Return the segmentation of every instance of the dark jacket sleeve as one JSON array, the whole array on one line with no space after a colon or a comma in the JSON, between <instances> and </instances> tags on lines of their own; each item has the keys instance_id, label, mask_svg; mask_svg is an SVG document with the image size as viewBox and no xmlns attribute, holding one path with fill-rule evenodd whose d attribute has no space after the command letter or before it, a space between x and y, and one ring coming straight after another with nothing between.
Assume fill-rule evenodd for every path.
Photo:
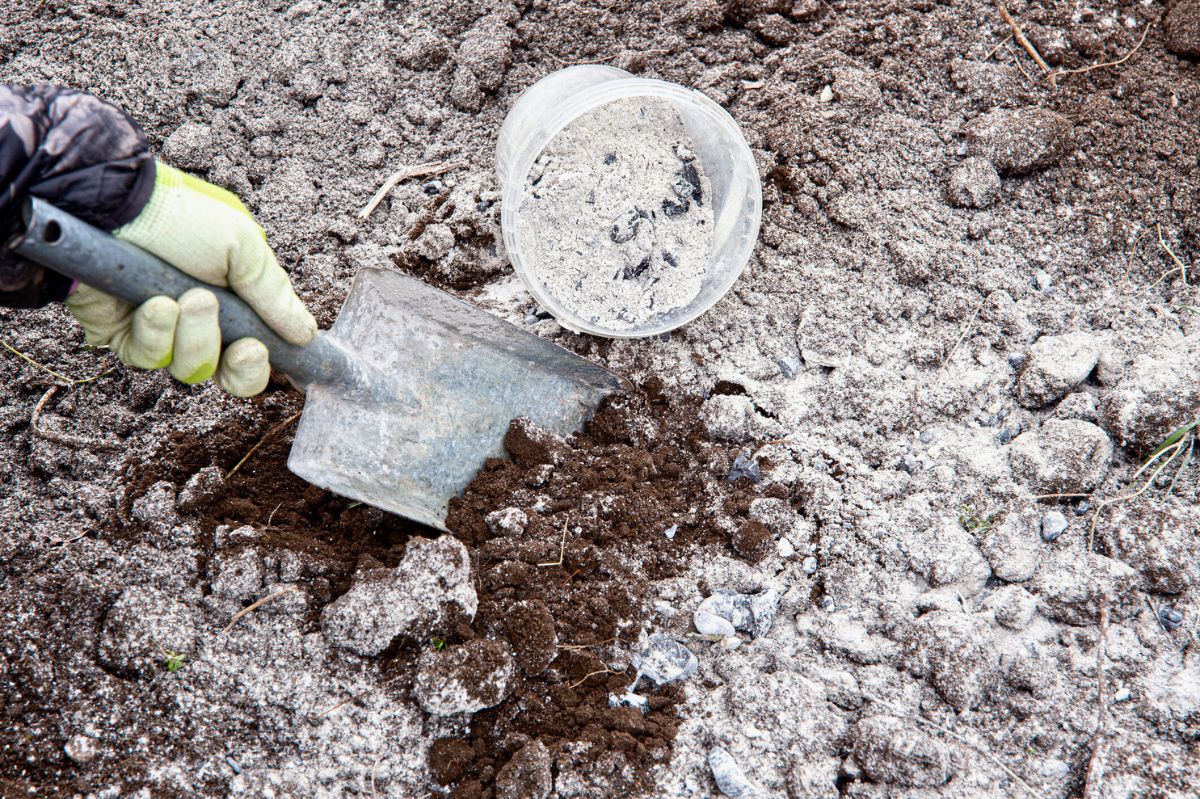
<instances>
[{"instance_id":1,"label":"dark jacket sleeve","mask_svg":"<svg viewBox=\"0 0 1200 799\"><path fill-rule=\"evenodd\" d=\"M51 86L24 87L0 84L0 306L33 307L65 298L71 280L11 255L2 245L19 229L22 205L28 196L38 197L108 232L134 219L146 203L154 187L155 167L141 128L123 111L89 94L75 90Z\"/></svg>"}]
</instances>

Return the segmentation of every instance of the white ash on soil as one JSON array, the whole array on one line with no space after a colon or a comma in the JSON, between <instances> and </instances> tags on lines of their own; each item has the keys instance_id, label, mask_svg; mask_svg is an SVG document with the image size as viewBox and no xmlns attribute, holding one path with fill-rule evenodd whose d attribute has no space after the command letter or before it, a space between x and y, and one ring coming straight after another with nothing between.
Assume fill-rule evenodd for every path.
<instances>
[{"instance_id":1,"label":"white ash on soil","mask_svg":"<svg viewBox=\"0 0 1200 799\"><path fill-rule=\"evenodd\" d=\"M1092 556L1086 550L1097 503L1128 492L1141 461L1170 432L1200 414L1195 376L1200 337L1196 280L1185 284L1154 230L1191 267L1200 243L1195 136L1199 105L1197 2L1173 2L1164 30L1159 5L1089 8L1033 2L1009 9L1063 68L1115 60L1130 52L1149 23L1145 44L1125 64L1042 82L1022 51L989 53L1011 33L988 0L949 4L689 2L658 16L621 4L344 3L321 0L271 5L19 0L0 13L0 58L7 80L86 86L132 111L155 147L245 197L305 299L328 324L359 265L391 261L634 379L702 399L722 477L739 453L762 465L757 493L778 492L788 513L763 522L793 553L747 564L720 548L681 556L688 574L656 586L653 618L628 620L688 643L700 666L680 687L682 725L644 797L716 796L708 753L725 749L764 799L1005 798L1024 794L1005 767L1045 798L1082 795L1095 746L1100 685L1108 712L1099 797L1191 798L1200 780L1194 734L1200 724L1195 461L1169 499L1164 484L1101 513ZM54 381L6 351L0 353L0 709L0 791L25 795L352 796L411 797L433 792L424 754L437 737L468 734L461 721L424 713L378 659L334 648L319 631L319 612L345 591L302 552L238 554L280 523L273 501L223 531L188 509L213 481L198 477L180 508L160 485L126 517L131 460L166 470L172 434L219 441L232 428L247 430L216 463L223 474L295 401L277 391L250 403L129 369L52 395L38 421L61 440L34 433L29 416ZM746 272L717 308L664 340L603 343L566 333L521 291L500 244L491 150L512 98L565 61L598 61L699 88L731 111L756 152L765 178L762 242ZM581 743L547 754L517 741L496 785L502 795L611 796L620 764L597 763ZM5 341L60 372L84 378L113 363L88 349L64 309L0 312ZM698 606L718 589L753 595L777 584L785 590L771 631L734 649L687 638ZM1030 580L1005 584L1005 551L961 524L968 505L995 528L1012 514L1059 512ZM1101 353L1090 374L1051 365L1019 396L1022 368L1040 337L1095 334ZM140 660L184 606L196 627L181 668L132 679L100 651ZM350 220L394 168L458 156L470 169L398 187L363 225ZM147 635L106 620L148 587L170 597L142 614ZM288 584L301 589L259 609L221 635L256 572L259 599ZM1054 416L1078 392L1095 399L1096 420ZM1036 499L1044 482L1052 492L1074 484L1093 496ZM1100 603L1110 604L1103 670L1098 659ZM1021 139L1035 118L1048 146ZM696 508L734 526L741 513ZM496 522L518 535L523 524L512 514ZM239 498L236 476L216 495ZM688 508L674 540L688 537Z\"/></svg>"},{"instance_id":2,"label":"white ash on soil","mask_svg":"<svg viewBox=\"0 0 1200 799\"><path fill-rule=\"evenodd\" d=\"M644 96L609 102L571 122L549 142L530 170L517 219L517 239L530 276L567 309L600 327L620 331L635 328L689 304L703 286L712 246L713 216L710 186L677 111L670 102Z\"/></svg>"}]
</instances>

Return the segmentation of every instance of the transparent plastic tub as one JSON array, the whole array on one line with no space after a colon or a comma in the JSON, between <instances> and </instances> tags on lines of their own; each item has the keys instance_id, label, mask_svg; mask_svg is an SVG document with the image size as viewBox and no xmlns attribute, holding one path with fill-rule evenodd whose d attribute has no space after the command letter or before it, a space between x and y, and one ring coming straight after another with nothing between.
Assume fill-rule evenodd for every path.
<instances>
[{"instance_id":1,"label":"transparent plastic tub","mask_svg":"<svg viewBox=\"0 0 1200 799\"><path fill-rule=\"evenodd\" d=\"M502 190L502 228L505 245L513 267L535 299L567 329L613 338L635 338L660 334L686 324L712 307L728 290L742 272L756 243L762 215L761 187L757 166L749 147L735 121L725 110L701 93L673 83L635 77L624 70L602 65L578 65L554 72L524 91L507 115L497 143L497 170ZM609 102L633 97L653 97L670 101L678 111L710 185L714 219L713 250L700 292L689 304L653 318L641 326L616 330L597 325L568 309L530 273L518 242L517 231L526 178L537 157L558 132L577 118Z\"/></svg>"}]
</instances>

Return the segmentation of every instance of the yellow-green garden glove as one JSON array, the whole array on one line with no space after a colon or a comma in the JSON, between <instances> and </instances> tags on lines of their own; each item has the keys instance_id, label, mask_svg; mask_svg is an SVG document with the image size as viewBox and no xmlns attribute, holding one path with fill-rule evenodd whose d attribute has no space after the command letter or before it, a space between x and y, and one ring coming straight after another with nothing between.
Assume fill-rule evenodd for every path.
<instances>
[{"instance_id":1,"label":"yellow-green garden glove","mask_svg":"<svg viewBox=\"0 0 1200 799\"><path fill-rule=\"evenodd\" d=\"M113 231L114 236L156 255L183 272L207 284L231 289L254 309L263 321L287 342L299 345L310 343L316 332L316 322L293 291L287 273L280 267L261 228L234 194L158 162L155 187L143 211L131 222ZM251 396L264 390L269 378L268 350L258 339L243 338L222 348L216 295L202 288L191 289L177 299L157 296L136 307L87 286L78 285L65 301L83 328L89 344L111 348L125 364L138 368L166 368L179 381L193 385L215 376L221 388L236 396Z\"/></svg>"}]
</instances>

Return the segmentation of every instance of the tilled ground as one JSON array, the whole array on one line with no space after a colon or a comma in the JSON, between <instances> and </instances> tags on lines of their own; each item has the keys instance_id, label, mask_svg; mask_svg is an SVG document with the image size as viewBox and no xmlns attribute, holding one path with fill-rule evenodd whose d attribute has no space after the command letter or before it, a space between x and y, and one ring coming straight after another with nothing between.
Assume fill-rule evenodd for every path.
<instances>
[{"instance_id":1,"label":"tilled ground","mask_svg":"<svg viewBox=\"0 0 1200 799\"><path fill-rule=\"evenodd\" d=\"M474 617L439 611L376 650L331 622L333 609L441 546L430 531L308 486L285 471L290 424L302 401L281 382L249 403L126 369L87 347L62 308L2 313L4 342L64 375L95 380L73 385L0 351L0 675L0 794L16 796L717 796L708 758L723 748L763 797L1188 797L1200 782L1198 456L1186 435L1151 487L1133 474L1169 432L1200 417L1200 335L1192 263L1200 241L1200 22L1198 5L1010 3L1008 10L1057 76L1049 81L990 3L811 2L563 3L162 3L19 0L0 10L0 78L87 87L130 110L164 159L239 192L259 217L304 299L328 325L358 267L391 263L618 371L633 383L579 438L552 442L516 427L508 439L514 460L488 464L453 511L450 524L468 562L453 590L477 596ZM548 72L573 62L601 62L697 87L727 107L745 130L764 177L765 213L759 251L728 297L703 318L663 339L611 342L565 333L520 291L504 256L491 150L515 94ZM682 643L699 659L695 675L656 689L641 681L649 712L608 703L633 682L633 659L653 634ZM720 591L780 598L771 623L720 642L696 637L692 612ZM401 166L456 158L467 168L398 187L364 223L355 215L386 176ZM420 675L479 678L463 695L445 696ZM430 709L475 701L492 690L479 713L445 715Z\"/></svg>"}]
</instances>

